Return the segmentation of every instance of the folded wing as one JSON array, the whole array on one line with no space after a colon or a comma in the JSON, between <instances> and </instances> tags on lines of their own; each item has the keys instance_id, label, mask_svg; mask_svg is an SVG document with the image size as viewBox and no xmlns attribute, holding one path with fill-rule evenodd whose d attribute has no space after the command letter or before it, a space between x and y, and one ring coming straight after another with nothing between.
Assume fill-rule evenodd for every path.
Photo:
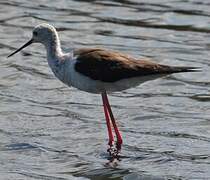
<instances>
[{"instance_id":1,"label":"folded wing","mask_svg":"<svg viewBox=\"0 0 210 180\"><path fill-rule=\"evenodd\" d=\"M138 59L138 60L124 54L103 49L98 48L94 49L89 48L87 49L79 49L74 52L74 54L77 58L77 61L75 65L75 70L80 73L90 78L95 80L99 80L105 82L113 82L127 78L130 78L140 76L156 75L177 73L195 71L195 68L189 67L180 67L168 66L159 64L144 60Z\"/></svg>"}]
</instances>

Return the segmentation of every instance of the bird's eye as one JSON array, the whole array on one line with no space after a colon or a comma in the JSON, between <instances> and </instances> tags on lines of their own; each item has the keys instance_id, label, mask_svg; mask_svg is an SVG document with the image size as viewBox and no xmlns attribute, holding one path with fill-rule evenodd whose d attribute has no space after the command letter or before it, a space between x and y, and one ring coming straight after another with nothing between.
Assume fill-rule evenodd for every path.
<instances>
[{"instance_id":1,"label":"bird's eye","mask_svg":"<svg viewBox=\"0 0 210 180\"><path fill-rule=\"evenodd\" d=\"M35 30L33 33L34 36L37 36L38 34Z\"/></svg>"}]
</instances>

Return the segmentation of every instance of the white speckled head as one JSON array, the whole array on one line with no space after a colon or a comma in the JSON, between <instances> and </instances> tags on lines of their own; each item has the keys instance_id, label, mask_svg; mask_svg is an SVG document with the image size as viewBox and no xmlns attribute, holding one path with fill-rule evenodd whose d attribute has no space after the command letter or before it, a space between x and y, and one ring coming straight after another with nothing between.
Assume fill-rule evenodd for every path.
<instances>
[{"instance_id":1,"label":"white speckled head","mask_svg":"<svg viewBox=\"0 0 210 180\"><path fill-rule=\"evenodd\" d=\"M48 24L41 24L37 26L33 29L33 37L32 35L33 42L37 42L41 43L45 45L47 45L57 40L58 40L58 35L56 29L52 26Z\"/></svg>"},{"instance_id":2,"label":"white speckled head","mask_svg":"<svg viewBox=\"0 0 210 180\"><path fill-rule=\"evenodd\" d=\"M58 54L62 54L62 52L60 46L60 42L56 29L52 26L48 24L41 24L37 26L33 29L33 32L31 40L29 41L14 52L7 57L9 57L15 54L24 48L28 46L33 43L41 43L46 47L48 54L49 56L49 54L53 55Z\"/></svg>"}]
</instances>

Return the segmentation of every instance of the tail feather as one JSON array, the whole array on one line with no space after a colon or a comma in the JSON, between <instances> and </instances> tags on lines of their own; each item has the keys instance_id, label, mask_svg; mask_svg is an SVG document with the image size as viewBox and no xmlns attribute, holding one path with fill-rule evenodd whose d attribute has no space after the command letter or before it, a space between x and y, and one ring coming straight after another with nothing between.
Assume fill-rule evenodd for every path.
<instances>
[{"instance_id":1,"label":"tail feather","mask_svg":"<svg viewBox=\"0 0 210 180\"><path fill-rule=\"evenodd\" d=\"M200 67L189 67L185 66L187 67L183 66L179 67L180 66L168 66L168 68L166 68L167 73L175 73L190 72L198 72L202 71Z\"/></svg>"}]
</instances>

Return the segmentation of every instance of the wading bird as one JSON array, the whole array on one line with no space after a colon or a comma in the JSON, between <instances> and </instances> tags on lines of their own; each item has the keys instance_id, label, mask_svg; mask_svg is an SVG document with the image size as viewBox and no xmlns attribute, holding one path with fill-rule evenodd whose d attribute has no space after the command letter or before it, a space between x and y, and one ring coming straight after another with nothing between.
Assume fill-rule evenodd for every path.
<instances>
[{"instance_id":1,"label":"wading bird","mask_svg":"<svg viewBox=\"0 0 210 180\"><path fill-rule=\"evenodd\" d=\"M47 51L47 60L50 67L57 78L65 84L90 93L96 93L101 94L103 103L105 117L108 131L109 141L108 143L109 147L108 151L111 156L117 156L121 149L122 142L122 137L117 125L108 100L107 93L111 92L120 91L136 86L149 80L151 80L174 73L190 72L197 71L197 68L191 67L184 67L170 66L159 64L142 59L136 59L125 54L104 49L98 48L89 48L77 49L71 52L67 53L62 52L59 38L56 29L52 26L48 24L42 24L34 27L32 39L7 57L9 57L17 53L17 52L33 43L40 43L44 45ZM112 126L116 136L116 145L114 145L114 135L113 137Z\"/></svg>"}]
</instances>

